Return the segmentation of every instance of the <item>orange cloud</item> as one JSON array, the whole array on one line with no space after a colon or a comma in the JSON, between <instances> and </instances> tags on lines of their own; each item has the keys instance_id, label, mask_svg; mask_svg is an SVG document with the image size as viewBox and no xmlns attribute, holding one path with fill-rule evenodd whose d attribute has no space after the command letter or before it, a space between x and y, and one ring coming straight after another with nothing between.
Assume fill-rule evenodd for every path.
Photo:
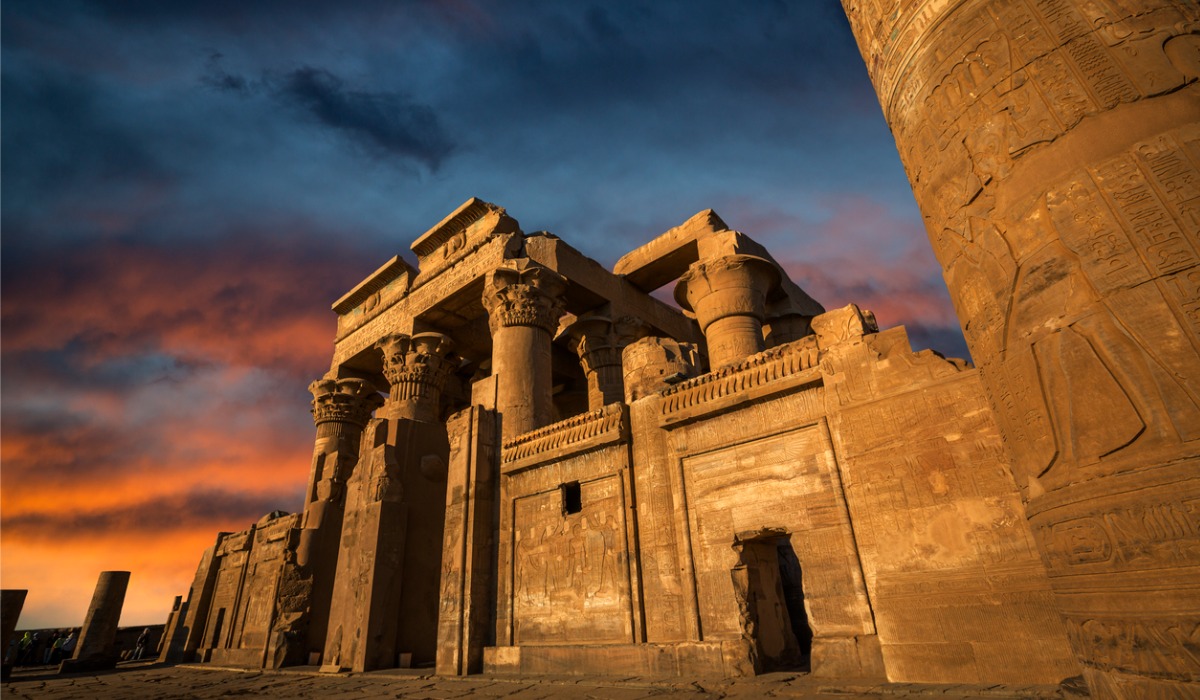
<instances>
[{"instance_id":1,"label":"orange cloud","mask_svg":"<svg viewBox=\"0 0 1200 700\"><path fill-rule=\"evenodd\" d=\"M202 551L219 532L242 530L271 510L300 509L311 457L313 431L305 386L327 370L335 325L329 304L371 269L375 256L298 236L283 243L264 233L216 243L182 242L172 249L139 244L98 242L66 253L32 257L3 278L3 411L0 415L3 488L0 492L0 572L5 587L30 589L21 627L80 625L99 570L132 571L122 624L164 622L173 596L186 593Z\"/></svg>"}]
</instances>

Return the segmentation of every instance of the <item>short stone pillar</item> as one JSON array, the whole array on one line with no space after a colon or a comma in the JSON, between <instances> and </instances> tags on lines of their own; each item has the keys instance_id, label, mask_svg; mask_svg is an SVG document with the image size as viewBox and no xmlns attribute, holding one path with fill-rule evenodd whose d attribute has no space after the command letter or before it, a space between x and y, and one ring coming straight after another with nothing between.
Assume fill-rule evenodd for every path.
<instances>
[{"instance_id":1,"label":"short stone pillar","mask_svg":"<svg viewBox=\"0 0 1200 700\"><path fill-rule=\"evenodd\" d=\"M602 316L585 316L579 318L565 330L570 337L572 349L578 354L587 379L589 410L595 410L609 404L623 400L624 390L622 363L622 352L627 345L646 334L646 326L635 319L625 318L615 320Z\"/></svg>"},{"instance_id":2,"label":"short stone pillar","mask_svg":"<svg viewBox=\"0 0 1200 700\"><path fill-rule=\"evenodd\" d=\"M711 369L737 362L765 349L762 325L765 314L767 295L780 285L779 269L768 260L756 256L736 254L695 262L680 279L674 294L676 300L685 311L694 313L706 340Z\"/></svg>"},{"instance_id":3,"label":"short stone pillar","mask_svg":"<svg viewBox=\"0 0 1200 700\"><path fill-rule=\"evenodd\" d=\"M551 349L552 339L563 311L561 295L566 290L566 280L554 271L537 265L526 259L520 259L487 274L482 303L488 312L493 343L492 372L497 378L497 410L501 413L502 436L504 440L548 424L553 420Z\"/></svg>"},{"instance_id":4,"label":"short stone pillar","mask_svg":"<svg viewBox=\"0 0 1200 700\"><path fill-rule=\"evenodd\" d=\"M115 667L118 657L118 650L115 643L117 631L130 576L129 571L101 571L72 659L62 661L59 672L92 671Z\"/></svg>"},{"instance_id":5,"label":"short stone pillar","mask_svg":"<svg viewBox=\"0 0 1200 700\"><path fill-rule=\"evenodd\" d=\"M447 378L458 365L458 358L453 353L453 341L443 334L429 332L410 335L397 333L385 337L375 344L383 356L383 371L391 386L385 412L387 418L404 418L424 422L439 422L441 393Z\"/></svg>"},{"instance_id":6,"label":"short stone pillar","mask_svg":"<svg viewBox=\"0 0 1200 700\"><path fill-rule=\"evenodd\" d=\"M14 634L27 593L26 589L2 589L0 593L0 654L6 653ZM2 667L4 676L6 677L12 660L6 659Z\"/></svg>"},{"instance_id":7,"label":"short stone pillar","mask_svg":"<svg viewBox=\"0 0 1200 700\"><path fill-rule=\"evenodd\" d=\"M658 392L671 385L701 374L701 358L697 347L691 343L680 342L670 338L646 337L629 344L623 351L623 360L625 401L631 404L641 398Z\"/></svg>"}]
</instances>

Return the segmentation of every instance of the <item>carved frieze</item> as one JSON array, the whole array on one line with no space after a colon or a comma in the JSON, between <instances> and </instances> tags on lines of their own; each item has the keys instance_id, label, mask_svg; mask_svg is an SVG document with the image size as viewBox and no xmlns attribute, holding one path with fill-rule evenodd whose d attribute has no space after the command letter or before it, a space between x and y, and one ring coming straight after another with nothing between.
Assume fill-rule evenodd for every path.
<instances>
[{"instance_id":1,"label":"carved frieze","mask_svg":"<svg viewBox=\"0 0 1200 700\"><path fill-rule=\"evenodd\" d=\"M814 338L811 337L756 354L741 362L680 383L662 391L661 416L666 423L690 419L697 410L702 413L710 409L715 410L723 406L722 399L744 400L792 387L797 379L804 381L818 381L820 376L816 373L806 374L817 367L820 355Z\"/></svg>"},{"instance_id":2,"label":"carved frieze","mask_svg":"<svg viewBox=\"0 0 1200 700\"><path fill-rule=\"evenodd\" d=\"M593 447L627 438L629 429L627 407L620 403L615 403L518 436L502 445L502 463L506 465L528 461L536 457L548 459L559 459L584 447Z\"/></svg>"}]
</instances>

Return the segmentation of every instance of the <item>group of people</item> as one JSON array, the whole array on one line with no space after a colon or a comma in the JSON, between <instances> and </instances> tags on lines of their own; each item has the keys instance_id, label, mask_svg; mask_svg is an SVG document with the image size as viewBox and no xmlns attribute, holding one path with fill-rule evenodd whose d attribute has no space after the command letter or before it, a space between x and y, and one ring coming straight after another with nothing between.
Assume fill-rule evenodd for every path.
<instances>
[{"instance_id":1,"label":"group of people","mask_svg":"<svg viewBox=\"0 0 1200 700\"><path fill-rule=\"evenodd\" d=\"M32 632L26 631L19 637L13 636L3 662L14 666L55 665L72 657L77 643L77 630L56 630L44 637L37 631ZM139 660L145 658L150 643L151 629L145 628L139 636L129 658Z\"/></svg>"},{"instance_id":2,"label":"group of people","mask_svg":"<svg viewBox=\"0 0 1200 700\"><path fill-rule=\"evenodd\" d=\"M40 638L40 632L25 632L21 637L13 639L5 658L6 662L17 666L58 664L62 660L70 658L74 652L77 640L77 631L73 630L56 630L44 638Z\"/></svg>"}]
</instances>

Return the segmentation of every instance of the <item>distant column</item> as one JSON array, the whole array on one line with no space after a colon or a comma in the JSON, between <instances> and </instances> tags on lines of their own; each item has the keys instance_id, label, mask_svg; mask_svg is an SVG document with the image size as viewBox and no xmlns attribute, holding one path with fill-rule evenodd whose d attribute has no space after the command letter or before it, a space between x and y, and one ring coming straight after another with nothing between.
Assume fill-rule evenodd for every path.
<instances>
[{"instance_id":1,"label":"distant column","mask_svg":"<svg viewBox=\"0 0 1200 700\"><path fill-rule=\"evenodd\" d=\"M497 409L500 413L503 440L551 423L553 418L552 385L552 339L563 311L562 293L566 290L566 280L554 271L521 259L508 266L493 270L486 278L483 303L488 312L493 344L492 371L497 376Z\"/></svg>"},{"instance_id":2,"label":"distant column","mask_svg":"<svg viewBox=\"0 0 1200 700\"><path fill-rule=\"evenodd\" d=\"M1176 0L842 1L908 177L1011 458L1011 468L1071 641L1094 698L1194 696L1200 676L1195 634L1200 622L1200 521L1200 145L1200 4Z\"/></svg>"},{"instance_id":3,"label":"distant column","mask_svg":"<svg viewBox=\"0 0 1200 700\"><path fill-rule=\"evenodd\" d=\"M601 316L582 316L565 331L571 336L573 348L578 355L588 383L589 410L596 410L606 405L624 400L624 389L622 363L622 352L627 345L645 334L645 326L633 319L614 320Z\"/></svg>"},{"instance_id":4,"label":"distant column","mask_svg":"<svg viewBox=\"0 0 1200 700\"><path fill-rule=\"evenodd\" d=\"M21 589L2 589L0 593L0 654L6 653L9 644L12 640L28 590ZM8 669L7 664L3 668Z\"/></svg>"},{"instance_id":5,"label":"distant column","mask_svg":"<svg viewBox=\"0 0 1200 700\"><path fill-rule=\"evenodd\" d=\"M60 666L60 671L96 670L115 667L118 656L115 640L130 576L129 571L101 571L77 644L74 655Z\"/></svg>"},{"instance_id":6,"label":"distant column","mask_svg":"<svg viewBox=\"0 0 1200 700\"><path fill-rule=\"evenodd\" d=\"M705 337L710 367L714 369L740 361L765 349L763 329L767 295L780 285L780 275L777 267L765 259L750 255L737 254L695 262L681 278L675 290L675 299L684 310L693 312Z\"/></svg>"}]
</instances>

